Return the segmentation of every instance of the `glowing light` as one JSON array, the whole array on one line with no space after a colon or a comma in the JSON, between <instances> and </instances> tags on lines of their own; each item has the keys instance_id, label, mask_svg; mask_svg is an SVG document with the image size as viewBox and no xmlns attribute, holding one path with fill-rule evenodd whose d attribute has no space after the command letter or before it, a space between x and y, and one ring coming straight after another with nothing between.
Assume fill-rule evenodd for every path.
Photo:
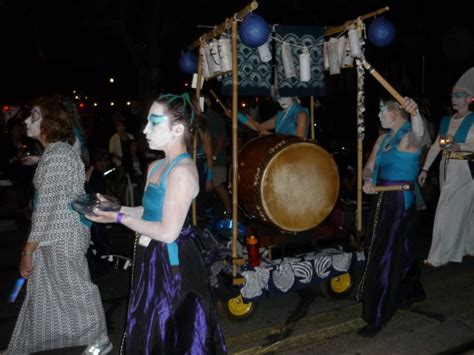
<instances>
[{"instance_id":1,"label":"glowing light","mask_svg":"<svg viewBox=\"0 0 474 355\"><path fill-rule=\"evenodd\" d=\"M97 107L98 105L97 101L96 103L95 101L93 104L94 107Z\"/></svg>"},{"instance_id":2,"label":"glowing light","mask_svg":"<svg viewBox=\"0 0 474 355\"><path fill-rule=\"evenodd\" d=\"M79 108L81 109L85 108L85 104L82 102L79 103Z\"/></svg>"},{"instance_id":3,"label":"glowing light","mask_svg":"<svg viewBox=\"0 0 474 355\"><path fill-rule=\"evenodd\" d=\"M242 103L241 105L242 107L246 107L246 103Z\"/></svg>"},{"instance_id":4,"label":"glowing light","mask_svg":"<svg viewBox=\"0 0 474 355\"><path fill-rule=\"evenodd\" d=\"M76 94L76 90L73 90L72 93L75 94Z\"/></svg>"},{"instance_id":5,"label":"glowing light","mask_svg":"<svg viewBox=\"0 0 474 355\"><path fill-rule=\"evenodd\" d=\"M113 102L114 101L110 102L110 106L114 106L116 104Z\"/></svg>"},{"instance_id":6,"label":"glowing light","mask_svg":"<svg viewBox=\"0 0 474 355\"><path fill-rule=\"evenodd\" d=\"M186 83L184 85L185 87L189 87L187 86L190 84Z\"/></svg>"},{"instance_id":7,"label":"glowing light","mask_svg":"<svg viewBox=\"0 0 474 355\"><path fill-rule=\"evenodd\" d=\"M109 80L110 83L114 83L114 78L112 77L110 77Z\"/></svg>"},{"instance_id":8,"label":"glowing light","mask_svg":"<svg viewBox=\"0 0 474 355\"><path fill-rule=\"evenodd\" d=\"M126 103L127 106L130 106L131 104L130 100L129 102L128 100Z\"/></svg>"},{"instance_id":9,"label":"glowing light","mask_svg":"<svg viewBox=\"0 0 474 355\"><path fill-rule=\"evenodd\" d=\"M80 98L79 95L75 95L74 99L75 98L77 100Z\"/></svg>"}]
</instances>

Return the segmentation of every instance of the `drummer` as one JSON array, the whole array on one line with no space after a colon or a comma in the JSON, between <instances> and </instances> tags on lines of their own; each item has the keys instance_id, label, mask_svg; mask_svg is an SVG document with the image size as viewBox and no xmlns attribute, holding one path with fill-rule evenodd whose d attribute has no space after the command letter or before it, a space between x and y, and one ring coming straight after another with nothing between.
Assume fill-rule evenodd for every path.
<instances>
[{"instance_id":1,"label":"drummer","mask_svg":"<svg viewBox=\"0 0 474 355\"><path fill-rule=\"evenodd\" d=\"M414 184L419 170L419 159L421 151L424 126L416 102L406 97L402 106L391 98L381 99L379 117L382 127L388 131L380 135L363 170L363 191L367 194L375 195L372 204L365 242L367 262L359 288L359 294L363 299L363 319L368 323L358 331L359 336L374 337L392 317L397 309L408 309L416 302L424 300L425 294L419 278L420 271L413 247L416 234L415 226L416 210L413 191L390 191L377 193L376 185L389 185ZM411 117L411 123L408 119L409 113Z\"/></svg>"},{"instance_id":2,"label":"drummer","mask_svg":"<svg viewBox=\"0 0 474 355\"><path fill-rule=\"evenodd\" d=\"M239 121L255 131L265 134L269 134L271 129L277 134L293 135L303 138L307 137L309 129L309 111L301 105L299 99L296 97L278 97L277 100L281 108L273 117L261 123L259 123L252 117L239 112L238 117ZM230 110L225 113L230 117Z\"/></svg>"}]
</instances>

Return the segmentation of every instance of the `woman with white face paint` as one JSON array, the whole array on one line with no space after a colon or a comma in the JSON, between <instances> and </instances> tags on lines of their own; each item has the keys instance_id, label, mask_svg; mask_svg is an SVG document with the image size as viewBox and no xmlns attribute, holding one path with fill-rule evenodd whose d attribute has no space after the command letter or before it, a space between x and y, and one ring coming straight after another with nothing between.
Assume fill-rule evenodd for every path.
<instances>
[{"instance_id":1,"label":"woman with white face paint","mask_svg":"<svg viewBox=\"0 0 474 355\"><path fill-rule=\"evenodd\" d=\"M277 134L294 135L302 138L306 138L308 134L309 124L309 113L307 109L302 106L297 98L291 97L281 97L277 99L282 110L278 111L276 115L261 123L259 123L252 117L239 112L238 117L239 121L254 130L264 134L269 134L271 129ZM231 111L227 109L226 115L231 118Z\"/></svg>"},{"instance_id":2,"label":"woman with white face paint","mask_svg":"<svg viewBox=\"0 0 474 355\"><path fill-rule=\"evenodd\" d=\"M107 354L113 349L107 335L105 317L98 288L91 282L88 266L85 255L89 245L90 237L89 228L70 207L72 201L84 193L85 171L81 158L71 145L74 141L73 124L67 109L57 98L48 98L40 100L32 110L26 122L28 136L36 139L46 148L38 164L34 178L35 194L31 230L26 244L21 254L20 273L22 277L28 280L27 292L6 354L23 354L67 347L89 345L84 354Z\"/></svg>"},{"instance_id":3,"label":"woman with white face paint","mask_svg":"<svg viewBox=\"0 0 474 355\"><path fill-rule=\"evenodd\" d=\"M439 153L442 152L439 171L439 183L441 190L435 216L431 248L425 264L429 266L437 267L452 262L462 262L464 255L474 255L474 161L472 157L474 150L474 113L469 110L469 106L474 96L474 66L464 74L453 87L451 95L451 103L455 114L451 116L446 116L441 119L439 134L429 151L424 165L418 179L422 186L425 182L428 171Z\"/></svg>"},{"instance_id":4,"label":"woman with white face paint","mask_svg":"<svg viewBox=\"0 0 474 355\"><path fill-rule=\"evenodd\" d=\"M419 160L424 127L415 102L407 97L402 106L392 99L381 100L379 117L382 127L389 130L377 139L370 156L363 170L363 191L368 194L377 194L375 186L397 186L408 185L412 187L409 191L392 191L380 192L373 197L365 241L366 257L367 261L358 292L358 297L363 299L363 319L368 323L358 331L359 336L374 337L392 317L398 308L409 308L415 302L422 301L426 296L419 280L420 268L415 256L413 245L415 230L416 207L413 189L419 169ZM411 116L411 123L407 119L407 111Z\"/></svg>"},{"instance_id":5,"label":"woman with white face paint","mask_svg":"<svg viewBox=\"0 0 474 355\"><path fill-rule=\"evenodd\" d=\"M199 118L188 94L180 95L162 95L152 105L149 111L148 120L144 133L151 149L165 151L165 158L150 164L143 200L143 205L139 207L122 207L119 213L96 210L94 214L86 217L98 223L120 223L138 233L135 245L131 287L124 340L123 351L127 354L169 354L173 353L220 354L226 353L226 348L214 305L205 267L195 242L196 230L188 224L188 215L192 201L199 192L198 174L195 164L187 150L190 141L191 129L195 132L196 122Z\"/></svg>"}]
</instances>

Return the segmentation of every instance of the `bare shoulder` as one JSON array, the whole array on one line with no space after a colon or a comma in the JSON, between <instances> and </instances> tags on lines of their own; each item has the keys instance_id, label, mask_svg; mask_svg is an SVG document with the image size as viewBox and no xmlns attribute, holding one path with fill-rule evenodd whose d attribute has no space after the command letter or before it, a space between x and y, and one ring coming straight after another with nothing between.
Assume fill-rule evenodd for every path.
<instances>
[{"instance_id":1,"label":"bare shoulder","mask_svg":"<svg viewBox=\"0 0 474 355\"><path fill-rule=\"evenodd\" d=\"M191 158L185 158L178 162L169 173L169 178L178 180L182 183L187 184L191 186L199 186L199 179L197 170L196 166L194 162Z\"/></svg>"}]
</instances>

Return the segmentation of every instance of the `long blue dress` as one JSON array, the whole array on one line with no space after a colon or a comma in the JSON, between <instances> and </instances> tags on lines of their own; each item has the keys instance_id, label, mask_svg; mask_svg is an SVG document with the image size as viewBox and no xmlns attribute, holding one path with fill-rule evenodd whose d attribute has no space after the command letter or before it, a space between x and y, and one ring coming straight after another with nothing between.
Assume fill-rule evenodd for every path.
<instances>
[{"instance_id":1,"label":"long blue dress","mask_svg":"<svg viewBox=\"0 0 474 355\"><path fill-rule=\"evenodd\" d=\"M126 354L225 354L227 351L215 308L205 266L195 242L196 232L192 227L184 227L175 243L168 244L152 239L146 248L135 241L134 261L128 310L124 349ZM144 212L142 218L148 221L161 221L163 203L166 190L166 178L176 163L185 158L191 157L186 153L180 155L170 163L157 184L149 183L143 197ZM150 176L159 164L150 169Z\"/></svg>"},{"instance_id":2,"label":"long blue dress","mask_svg":"<svg viewBox=\"0 0 474 355\"><path fill-rule=\"evenodd\" d=\"M424 291L419 279L420 272L419 265L415 257L414 248L416 207L414 193L410 191L398 191L380 192L373 198L366 238L366 265L359 288L359 296L363 295L363 317L366 322L378 326L382 326L388 322L401 305L424 299ZM373 179L379 185L394 185L409 184L414 186L419 169L419 158L421 149L415 152L398 151L399 144L404 135L411 130L411 125L407 122L390 138L388 133L380 146L375 161Z\"/></svg>"}]
</instances>

